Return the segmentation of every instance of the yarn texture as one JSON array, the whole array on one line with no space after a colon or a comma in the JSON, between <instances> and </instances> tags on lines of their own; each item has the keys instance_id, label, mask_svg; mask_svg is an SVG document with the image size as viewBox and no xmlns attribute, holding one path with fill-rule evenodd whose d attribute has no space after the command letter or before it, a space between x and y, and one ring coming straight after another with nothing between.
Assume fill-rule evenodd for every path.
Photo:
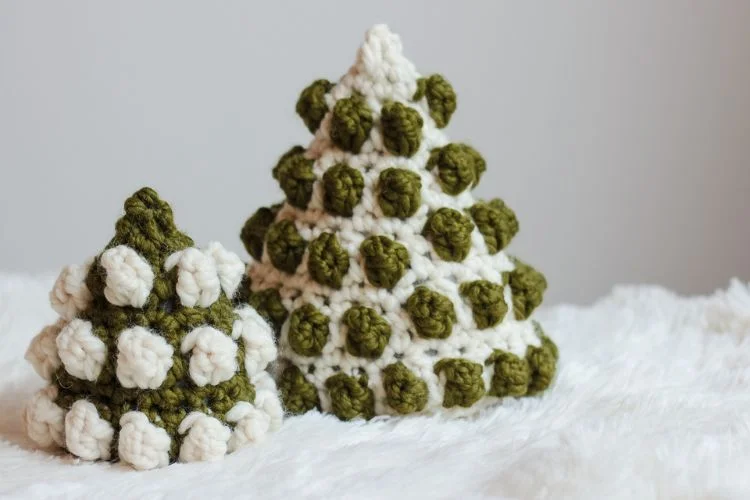
<instances>
[{"instance_id":1,"label":"yarn texture","mask_svg":"<svg viewBox=\"0 0 750 500\"><path fill-rule=\"evenodd\" d=\"M285 410L292 415L320 409L347 420L383 415L442 414L455 417L474 413L504 398L534 395L553 384L559 353L533 318L547 284L542 273L505 252L519 228L515 212L501 200L481 201L471 194L488 167L480 153L466 142L451 142L443 131L457 108L456 92L442 75L422 76L404 55L400 38L381 25L370 29L351 69L337 82L320 79L301 91L296 111L314 136L306 148L295 147L281 159L297 158L301 166L289 167L290 179L281 185L287 201L252 214L241 233L252 258L238 293L275 327L279 344L277 379Z\"/></svg>"},{"instance_id":2,"label":"yarn texture","mask_svg":"<svg viewBox=\"0 0 750 500\"><path fill-rule=\"evenodd\" d=\"M34 396L23 413L28 436L41 447L58 446L85 460L122 460L137 469L151 469L177 461L215 460L240 445L259 440L279 426L283 411L271 375L264 370L277 354L272 327L254 310L237 300L246 265L217 242L200 249L175 226L170 206L148 188L143 188L125 201L125 213L116 224L115 236L101 253L82 266L64 268L50 295L52 306L62 315L59 321L43 329L31 342L25 357L50 384ZM245 430L252 419L264 418L268 425L248 436Z\"/></svg>"}]
</instances>

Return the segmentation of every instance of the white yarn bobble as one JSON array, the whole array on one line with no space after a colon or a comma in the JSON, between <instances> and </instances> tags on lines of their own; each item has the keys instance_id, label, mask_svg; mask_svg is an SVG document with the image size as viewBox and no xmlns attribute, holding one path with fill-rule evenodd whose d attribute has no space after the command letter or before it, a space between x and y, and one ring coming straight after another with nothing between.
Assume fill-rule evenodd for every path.
<instances>
[{"instance_id":1,"label":"white yarn bobble","mask_svg":"<svg viewBox=\"0 0 750 500\"><path fill-rule=\"evenodd\" d=\"M188 333L183 339L181 345L181 350L183 354L191 351L189 366L189 373L194 382L201 387L207 384L214 385L229 379L234 375L238 368L236 356L238 347L235 342L226 334L212 327L206 326L201 326Z\"/></svg>"},{"instance_id":2,"label":"white yarn bobble","mask_svg":"<svg viewBox=\"0 0 750 500\"><path fill-rule=\"evenodd\" d=\"M171 439L166 430L151 423L143 412L131 411L124 414L120 420L120 430L118 440L118 454L120 459L139 470L146 470L169 465L169 452L171 444Z\"/></svg>"},{"instance_id":3,"label":"white yarn bobble","mask_svg":"<svg viewBox=\"0 0 750 500\"><path fill-rule=\"evenodd\" d=\"M33 367L37 374L46 380L50 380L54 372L58 369L61 364L56 343L56 339L59 333L66 324L65 320L61 319L55 323L44 327L32 340L25 354L25 358Z\"/></svg>"},{"instance_id":4,"label":"white yarn bobble","mask_svg":"<svg viewBox=\"0 0 750 500\"><path fill-rule=\"evenodd\" d=\"M48 447L55 445L62 447L65 445L65 426L64 421L65 411L54 402L58 394L58 389L54 386L48 386L38 391L27 403L23 412L23 420L26 433L39 447Z\"/></svg>"},{"instance_id":5,"label":"white yarn bobble","mask_svg":"<svg viewBox=\"0 0 750 500\"><path fill-rule=\"evenodd\" d=\"M117 344L118 349L116 375L122 386L126 388L157 389L165 380L168 372L173 364L173 348L164 338L140 326L136 326L125 330L120 333Z\"/></svg>"},{"instance_id":6,"label":"white yarn bobble","mask_svg":"<svg viewBox=\"0 0 750 500\"><path fill-rule=\"evenodd\" d=\"M226 415L227 421L235 423L234 431L229 442L229 450L233 451L249 443L262 441L268 433L277 430L281 425L283 417L283 410L273 378L266 371L253 376L252 381L256 388L256 394L254 403L244 402L237 402Z\"/></svg>"},{"instance_id":7,"label":"white yarn bobble","mask_svg":"<svg viewBox=\"0 0 750 500\"><path fill-rule=\"evenodd\" d=\"M247 375L251 377L257 373L261 372L277 357L277 349L272 328L260 315L255 309L249 306L244 306L235 310L239 317L233 324L232 336L235 340L241 337L245 346L245 368Z\"/></svg>"},{"instance_id":8,"label":"white yarn bobble","mask_svg":"<svg viewBox=\"0 0 750 500\"><path fill-rule=\"evenodd\" d=\"M69 320L73 319L79 312L85 309L92 300L92 296L85 283L85 280L93 260L89 259L84 265L70 265L63 268L54 285L49 295L50 304L55 311L63 318Z\"/></svg>"},{"instance_id":9,"label":"white yarn bobble","mask_svg":"<svg viewBox=\"0 0 750 500\"><path fill-rule=\"evenodd\" d=\"M254 403L255 407L265 412L270 418L270 430L277 430L281 426L283 418L284 412L276 385L273 378L269 373L264 371L254 376L251 380L256 390L256 395Z\"/></svg>"},{"instance_id":10,"label":"white yarn bobble","mask_svg":"<svg viewBox=\"0 0 750 500\"><path fill-rule=\"evenodd\" d=\"M74 319L61 330L55 339L59 357L68 373L80 379L95 381L99 375L106 359L107 351L105 343L94 334L90 322L78 319Z\"/></svg>"},{"instance_id":11,"label":"white yarn bobble","mask_svg":"<svg viewBox=\"0 0 750 500\"><path fill-rule=\"evenodd\" d=\"M245 265L239 256L234 253L227 250L218 242L211 242L203 252L214 259L221 287L228 298L232 298L234 295L245 273Z\"/></svg>"},{"instance_id":12,"label":"white yarn bobble","mask_svg":"<svg viewBox=\"0 0 750 500\"><path fill-rule=\"evenodd\" d=\"M257 408L252 404L248 402L239 402L232 407L226 415L226 420L235 424L234 429L228 443L228 450L232 452L250 443L259 442L263 440L271 430L271 418L267 413Z\"/></svg>"},{"instance_id":13,"label":"white yarn bobble","mask_svg":"<svg viewBox=\"0 0 750 500\"><path fill-rule=\"evenodd\" d=\"M207 307L214 303L218 298L221 290L221 286L216 263L213 257L202 252L196 248L191 247L172 254L165 260L165 269L169 271L176 266L178 267L178 278L176 290L182 304L188 307Z\"/></svg>"},{"instance_id":14,"label":"white yarn bobble","mask_svg":"<svg viewBox=\"0 0 750 500\"><path fill-rule=\"evenodd\" d=\"M113 437L114 431L110 423L100 417L96 408L91 402L84 400L77 400L65 416L65 441L67 449L73 454L85 460L106 460L110 458L110 447Z\"/></svg>"},{"instance_id":15,"label":"white yarn bobble","mask_svg":"<svg viewBox=\"0 0 750 500\"><path fill-rule=\"evenodd\" d=\"M103 252L100 258L100 264L106 272L106 285L104 291L104 295L111 304L118 306L130 306L140 308L145 304L153 286L154 273L148 261L134 250L126 245L120 245Z\"/></svg>"},{"instance_id":16,"label":"white yarn bobble","mask_svg":"<svg viewBox=\"0 0 750 500\"><path fill-rule=\"evenodd\" d=\"M232 430L215 418L199 412L192 412L183 419L178 428L180 434L188 433L184 439L180 448L179 458L181 462L213 461L221 459L228 452L228 443L232 434Z\"/></svg>"}]
</instances>

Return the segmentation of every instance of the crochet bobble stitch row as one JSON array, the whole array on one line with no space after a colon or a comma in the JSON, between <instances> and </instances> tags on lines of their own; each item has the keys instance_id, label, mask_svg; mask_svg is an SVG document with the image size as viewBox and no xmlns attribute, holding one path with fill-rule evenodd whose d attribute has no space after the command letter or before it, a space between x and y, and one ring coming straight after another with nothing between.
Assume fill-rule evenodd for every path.
<instances>
[{"instance_id":1,"label":"crochet bobble stitch row","mask_svg":"<svg viewBox=\"0 0 750 500\"><path fill-rule=\"evenodd\" d=\"M532 395L544 389L552 382L558 350L529 316L540 303L547 283L543 275L524 263L503 253L520 227L514 213L502 200L478 201L470 194L487 168L484 158L468 144L449 142L442 132L456 108L456 93L440 74L422 78L403 55L399 38L382 25L370 30L353 67L337 84L320 78L303 90L295 108L306 126L315 136L309 147L295 146L280 157L273 173L286 197L285 202L259 210L248 219L240 235L254 262L249 265L246 286L248 300L274 327L279 337L281 367L278 383L286 409L295 414L318 408L344 419L369 418L377 414L440 413L459 415L474 412L498 397Z\"/></svg>"},{"instance_id":2,"label":"crochet bobble stitch row","mask_svg":"<svg viewBox=\"0 0 750 500\"><path fill-rule=\"evenodd\" d=\"M25 356L50 385L38 392L25 409L24 419L29 437L41 446L59 446L85 460L122 460L141 470L163 466L175 460L186 462L217 459L245 444L259 440L279 426L283 413L274 382L265 369L277 354L271 326L251 307L234 302L246 268L241 259L215 242L200 250L174 226L170 207L146 187L125 201L125 214L116 225L116 236L100 255L81 266L68 266L62 271L50 295L51 303L61 318L34 338Z\"/></svg>"}]
</instances>

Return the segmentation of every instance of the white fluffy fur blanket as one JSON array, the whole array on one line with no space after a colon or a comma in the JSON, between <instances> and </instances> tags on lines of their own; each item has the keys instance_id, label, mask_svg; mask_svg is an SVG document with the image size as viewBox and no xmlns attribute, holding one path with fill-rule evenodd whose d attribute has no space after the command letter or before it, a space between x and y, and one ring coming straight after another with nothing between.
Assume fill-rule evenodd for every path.
<instances>
[{"instance_id":1,"label":"white fluffy fur blanket","mask_svg":"<svg viewBox=\"0 0 750 500\"><path fill-rule=\"evenodd\" d=\"M621 287L589 308L561 306L541 310L540 319L561 348L561 367L554 386L541 398L510 400L469 421L444 421L437 418L390 419L365 423L342 423L334 418L313 414L288 420L278 434L260 445L242 450L219 463L179 465L148 472L136 472L119 465L78 463L66 456L35 451L23 434L20 419L22 401L42 384L22 357L29 339L54 316L45 303L51 279L0 275L0 484L0 494L7 498L215 498L638 498L750 498L750 287L738 281L709 297L681 298L661 288L642 286Z\"/></svg>"}]
</instances>

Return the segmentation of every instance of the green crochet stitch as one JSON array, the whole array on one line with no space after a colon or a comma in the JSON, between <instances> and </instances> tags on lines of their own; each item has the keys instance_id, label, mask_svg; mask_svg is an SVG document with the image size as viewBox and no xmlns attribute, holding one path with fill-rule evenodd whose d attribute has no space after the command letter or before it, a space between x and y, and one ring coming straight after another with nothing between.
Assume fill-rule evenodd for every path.
<instances>
[{"instance_id":1,"label":"green crochet stitch","mask_svg":"<svg viewBox=\"0 0 750 500\"><path fill-rule=\"evenodd\" d=\"M279 384L286 409L291 415L318 409L347 420L384 414L397 415L442 413L458 416L473 413L504 397L519 397L537 394L552 385L559 355L554 344L533 320L533 312L541 303L547 284L543 274L505 252L520 228L515 212L500 199L477 200L472 192L489 166L480 153L466 142L451 142L443 131L456 110L457 98L452 85L439 73L422 77L402 53L399 38L382 25L369 30L354 66L337 82L319 79L303 90L297 102L297 112L314 137L307 149L294 148L283 156L276 171L287 200L280 209L263 209L248 220L242 239L256 260L248 266L248 300L273 324L279 334L280 356ZM523 191L523 187L500 185L504 188Z\"/></svg>"},{"instance_id":2,"label":"green crochet stitch","mask_svg":"<svg viewBox=\"0 0 750 500\"><path fill-rule=\"evenodd\" d=\"M246 346L238 326L243 324L243 316L231 301L244 270L241 260L218 245L201 251L174 224L171 207L150 188L143 188L125 201L125 214L117 221L114 237L86 268L65 268L52 293L52 304L64 317L55 325L46 329L32 342L27 357L41 374L53 382L42 396L46 406L42 417L39 398L32 401L24 414L31 438L46 446L50 440L84 459L121 459L138 468L152 468L179 459L187 461L216 458L215 454L241 443L230 444L232 431L239 422L230 412L238 404L253 404L257 392L245 369ZM203 430L208 425L222 441L213 442ZM213 287L201 282L215 272ZM268 345L274 346L270 327L266 327ZM62 420L49 422L51 408ZM64 426L64 435L58 435L58 425ZM194 267L200 268L201 275L192 274Z\"/></svg>"}]
</instances>

